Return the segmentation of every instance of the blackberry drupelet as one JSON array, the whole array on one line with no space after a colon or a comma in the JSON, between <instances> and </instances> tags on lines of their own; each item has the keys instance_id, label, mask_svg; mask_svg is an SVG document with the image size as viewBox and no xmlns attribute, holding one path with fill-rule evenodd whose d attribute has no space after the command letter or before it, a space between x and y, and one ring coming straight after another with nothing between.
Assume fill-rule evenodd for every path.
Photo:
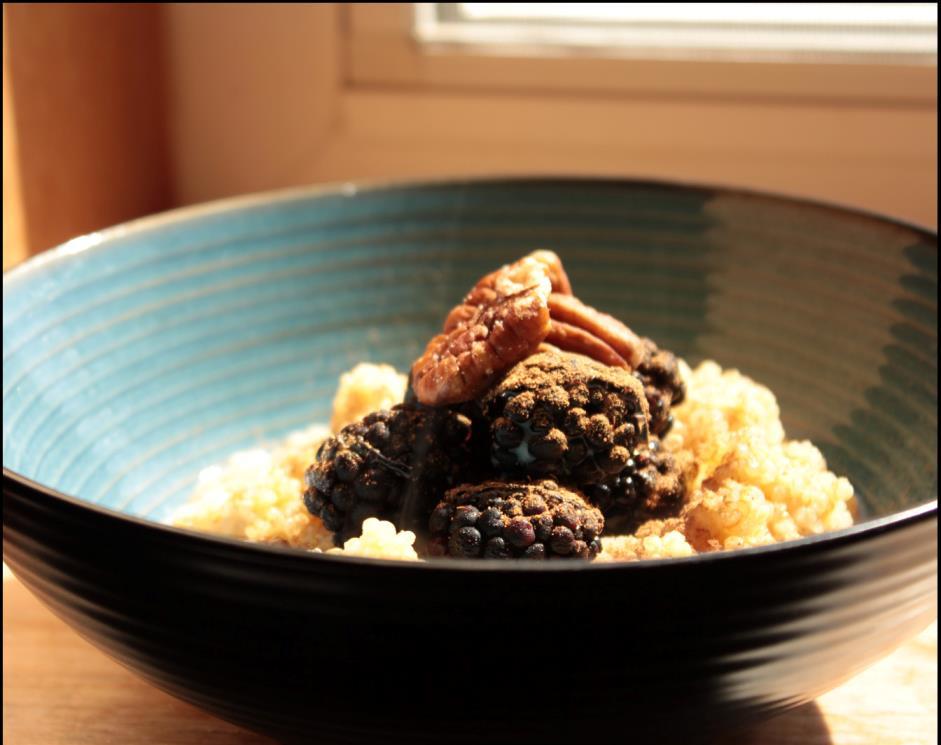
<instances>
[{"instance_id":1,"label":"blackberry drupelet","mask_svg":"<svg viewBox=\"0 0 941 745\"><path fill-rule=\"evenodd\" d=\"M490 481L475 485L466 484L450 490L432 511L429 523L431 534L429 553L434 556L451 556L457 558L534 558L571 558L590 559L601 551L600 536L604 528L604 518L600 511L588 504L580 494L563 488L553 481L544 480L531 483L521 483Z\"/></svg>"},{"instance_id":2,"label":"blackberry drupelet","mask_svg":"<svg viewBox=\"0 0 941 745\"><path fill-rule=\"evenodd\" d=\"M659 348L650 338L643 338L642 342L644 347L643 359L636 369L634 374L643 384L649 410L649 424L650 434L661 437L668 433L674 423L670 407L681 403L685 397L685 385L680 374L677 358L672 352Z\"/></svg>"},{"instance_id":3,"label":"blackberry drupelet","mask_svg":"<svg viewBox=\"0 0 941 745\"><path fill-rule=\"evenodd\" d=\"M672 454L663 448L658 438L652 436L647 447L635 451L626 468L619 474L606 482L586 488L586 496L604 513L610 533L632 533L640 523L650 519L668 517L677 514L682 505L685 495L685 484L682 469Z\"/></svg>"},{"instance_id":4,"label":"blackberry drupelet","mask_svg":"<svg viewBox=\"0 0 941 745\"><path fill-rule=\"evenodd\" d=\"M646 442L648 434L648 405L641 382L627 370L604 365L582 355L560 352L543 352L531 356L514 366L500 383L483 396L480 402L481 413L490 425L490 454L493 467L508 475L555 479L579 485L604 482L626 468L631 452Z\"/></svg>"},{"instance_id":5,"label":"blackberry drupelet","mask_svg":"<svg viewBox=\"0 0 941 745\"><path fill-rule=\"evenodd\" d=\"M390 520L400 529L420 528L433 504L443 491L467 479L471 461L471 422L465 415L443 408L430 408L415 404L399 404L388 410L371 413L358 422L349 425L323 443L314 462L306 471L305 505L312 514L322 519L338 545L348 538L359 534L363 520L370 516Z\"/></svg>"}]
</instances>

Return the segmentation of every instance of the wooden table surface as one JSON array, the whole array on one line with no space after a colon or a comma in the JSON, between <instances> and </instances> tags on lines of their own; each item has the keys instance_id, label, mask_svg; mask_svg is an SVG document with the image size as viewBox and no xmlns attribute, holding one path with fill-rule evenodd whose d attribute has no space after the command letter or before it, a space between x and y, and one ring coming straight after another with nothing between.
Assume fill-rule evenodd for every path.
<instances>
[{"instance_id":1,"label":"wooden table surface","mask_svg":"<svg viewBox=\"0 0 941 745\"><path fill-rule=\"evenodd\" d=\"M260 745L274 742L217 719L146 684L87 643L41 605L4 567L3 598L3 738L6 745L129 745L156 743L163 745ZM716 745L934 745L937 741L937 622L928 629L862 674L811 703L734 737L720 738Z\"/></svg>"}]
</instances>

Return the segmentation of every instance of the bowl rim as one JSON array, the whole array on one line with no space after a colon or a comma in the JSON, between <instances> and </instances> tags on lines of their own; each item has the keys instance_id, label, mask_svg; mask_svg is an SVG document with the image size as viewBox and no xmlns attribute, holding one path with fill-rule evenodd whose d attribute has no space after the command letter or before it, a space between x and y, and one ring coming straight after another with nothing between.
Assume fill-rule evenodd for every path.
<instances>
[{"instance_id":1,"label":"bowl rim","mask_svg":"<svg viewBox=\"0 0 941 745\"><path fill-rule=\"evenodd\" d=\"M880 534L896 531L937 518L938 499L840 529L759 546L699 553L689 556L635 560L583 561L508 562L504 560L458 559L420 561L349 556L251 541L172 525L126 513L72 496L34 481L3 467L4 501L9 481L65 504L144 531L157 531L170 538L175 537L196 546L200 544L213 546L221 550L248 551L259 557L269 556L304 561L324 561L399 568L410 568L420 571L486 570L504 572L523 571L610 571L615 569L640 571L640 567L656 567L727 562L738 557L769 558L784 552L792 554L824 545L834 547L868 539Z\"/></svg>"},{"instance_id":2,"label":"bowl rim","mask_svg":"<svg viewBox=\"0 0 941 745\"><path fill-rule=\"evenodd\" d=\"M3 271L3 287L45 266L53 264L121 238L160 229L167 225L234 211L266 207L314 198L334 196L352 198L389 191L421 190L431 188L512 185L544 186L548 185L630 187L653 188L686 192L711 192L717 195L745 197L841 213L845 216L908 230L937 241L938 231L914 222L839 202L745 187L710 184L696 181L608 176L499 175L498 176L447 177L420 179L385 179L330 182L297 186L247 193L174 208L137 218L74 237L29 258Z\"/></svg>"},{"instance_id":3,"label":"bowl rim","mask_svg":"<svg viewBox=\"0 0 941 745\"><path fill-rule=\"evenodd\" d=\"M597 186L653 188L751 198L841 213L845 217L865 220L910 231L937 242L937 231L902 219L835 202L742 187L709 184L692 181L640 178L536 175L485 175L455 178L369 180L323 183L256 192L180 207L125 222L76 237L3 271L4 292L44 267L62 263L86 251L104 248L117 239L158 230L168 225L240 210L261 208L327 196L352 198L384 192L467 186ZM503 573L542 571L640 571L657 567L702 564L776 555L783 551L791 554L823 544L834 546L901 529L937 517L938 498L845 528L766 545L696 554L690 556L629 561L515 562L488 560L409 561L338 555L261 543L174 526L91 503L23 476L3 465L4 502L9 481L68 505L145 530L156 530L184 540L202 542L223 549L254 552L260 556L277 556L310 561L383 566L420 571L496 571Z\"/></svg>"}]
</instances>

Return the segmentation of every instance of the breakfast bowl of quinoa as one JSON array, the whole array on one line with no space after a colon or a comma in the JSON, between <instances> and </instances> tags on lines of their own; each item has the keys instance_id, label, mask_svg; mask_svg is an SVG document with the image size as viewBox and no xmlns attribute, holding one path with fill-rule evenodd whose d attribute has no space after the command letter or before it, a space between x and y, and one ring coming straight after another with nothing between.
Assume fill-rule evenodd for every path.
<instances>
[{"instance_id":1,"label":"breakfast bowl of quinoa","mask_svg":"<svg viewBox=\"0 0 941 745\"><path fill-rule=\"evenodd\" d=\"M289 192L179 211L76 240L4 276L4 560L39 598L92 642L151 682L226 719L291 742L661 741L674 735L693 740L798 706L854 675L927 625L937 614L937 247L934 233L850 210L738 191L631 181L509 179Z\"/></svg>"}]
</instances>

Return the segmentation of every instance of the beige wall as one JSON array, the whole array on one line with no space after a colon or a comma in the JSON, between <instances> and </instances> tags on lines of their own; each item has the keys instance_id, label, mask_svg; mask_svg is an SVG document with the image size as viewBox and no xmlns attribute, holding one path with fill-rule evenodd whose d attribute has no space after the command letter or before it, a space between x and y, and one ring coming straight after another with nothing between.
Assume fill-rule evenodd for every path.
<instances>
[{"instance_id":1,"label":"beige wall","mask_svg":"<svg viewBox=\"0 0 941 745\"><path fill-rule=\"evenodd\" d=\"M25 4L4 4L4 216L22 225L16 239L4 234L4 267L26 252L44 250L68 238L170 206L169 163L165 146L162 15L160 6L124 4Z\"/></svg>"},{"instance_id":2,"label":"beige wall","mask_svg":"<svg viewBox=\"0 0 941 745\"><path fill-rule=\"evenodd\" d=\"M336 4L276 5L244 5L172 4L165 7L168 31L169 87L172 92L169 115L172 148L174 197L180 205L222 196L299 184L316 179L313 167L336 125L340 77L339 14Z\"/></svg>"},{"instance_id":3,"label":"beige wall","mask_svg":"<svg viewBox=\"0 0 941 745\"><path fill-rule=\"evenodd\" d=\"M862 207L931 226L937 225L937 97L925 99L925 80L936 82L936 70L921 71L910 95L887 95L899 73L873 83L877 95L826 95L827 86L815 80L812 98L792 95L799 82L790 71L775 84L791 91L788 96L756 95L762 77L717 87L695 94L683 90L681 71L668 70L669 91L658 95L638 87L621 91L606 85L578 86L574 70L557 89L551 68L542 74L536 61L515 69L518 78L495 85L493 61L482 67L478 85L474 58L448 56L446 63L420 54L404 32L404 11L376 5L168 5L106 11L103 6L57 6L33 11L32 27L18 30L29 12L13 6L11 21L12 120L16 124L15 162L19 166L27 250L39 250L70 235L176 204L189 204L230 195L324 181L401 179L476 174L594 174L665 178L743 186L812 197ZM30 71L29 54L43 58L43 44L59 49L54 61ZM7 210L7 55L5 49L5 214ZM362 34L371 27L388 36L385 42ZM5 230L4 264L11 255Z\"/></svg>"}]
</instances>

